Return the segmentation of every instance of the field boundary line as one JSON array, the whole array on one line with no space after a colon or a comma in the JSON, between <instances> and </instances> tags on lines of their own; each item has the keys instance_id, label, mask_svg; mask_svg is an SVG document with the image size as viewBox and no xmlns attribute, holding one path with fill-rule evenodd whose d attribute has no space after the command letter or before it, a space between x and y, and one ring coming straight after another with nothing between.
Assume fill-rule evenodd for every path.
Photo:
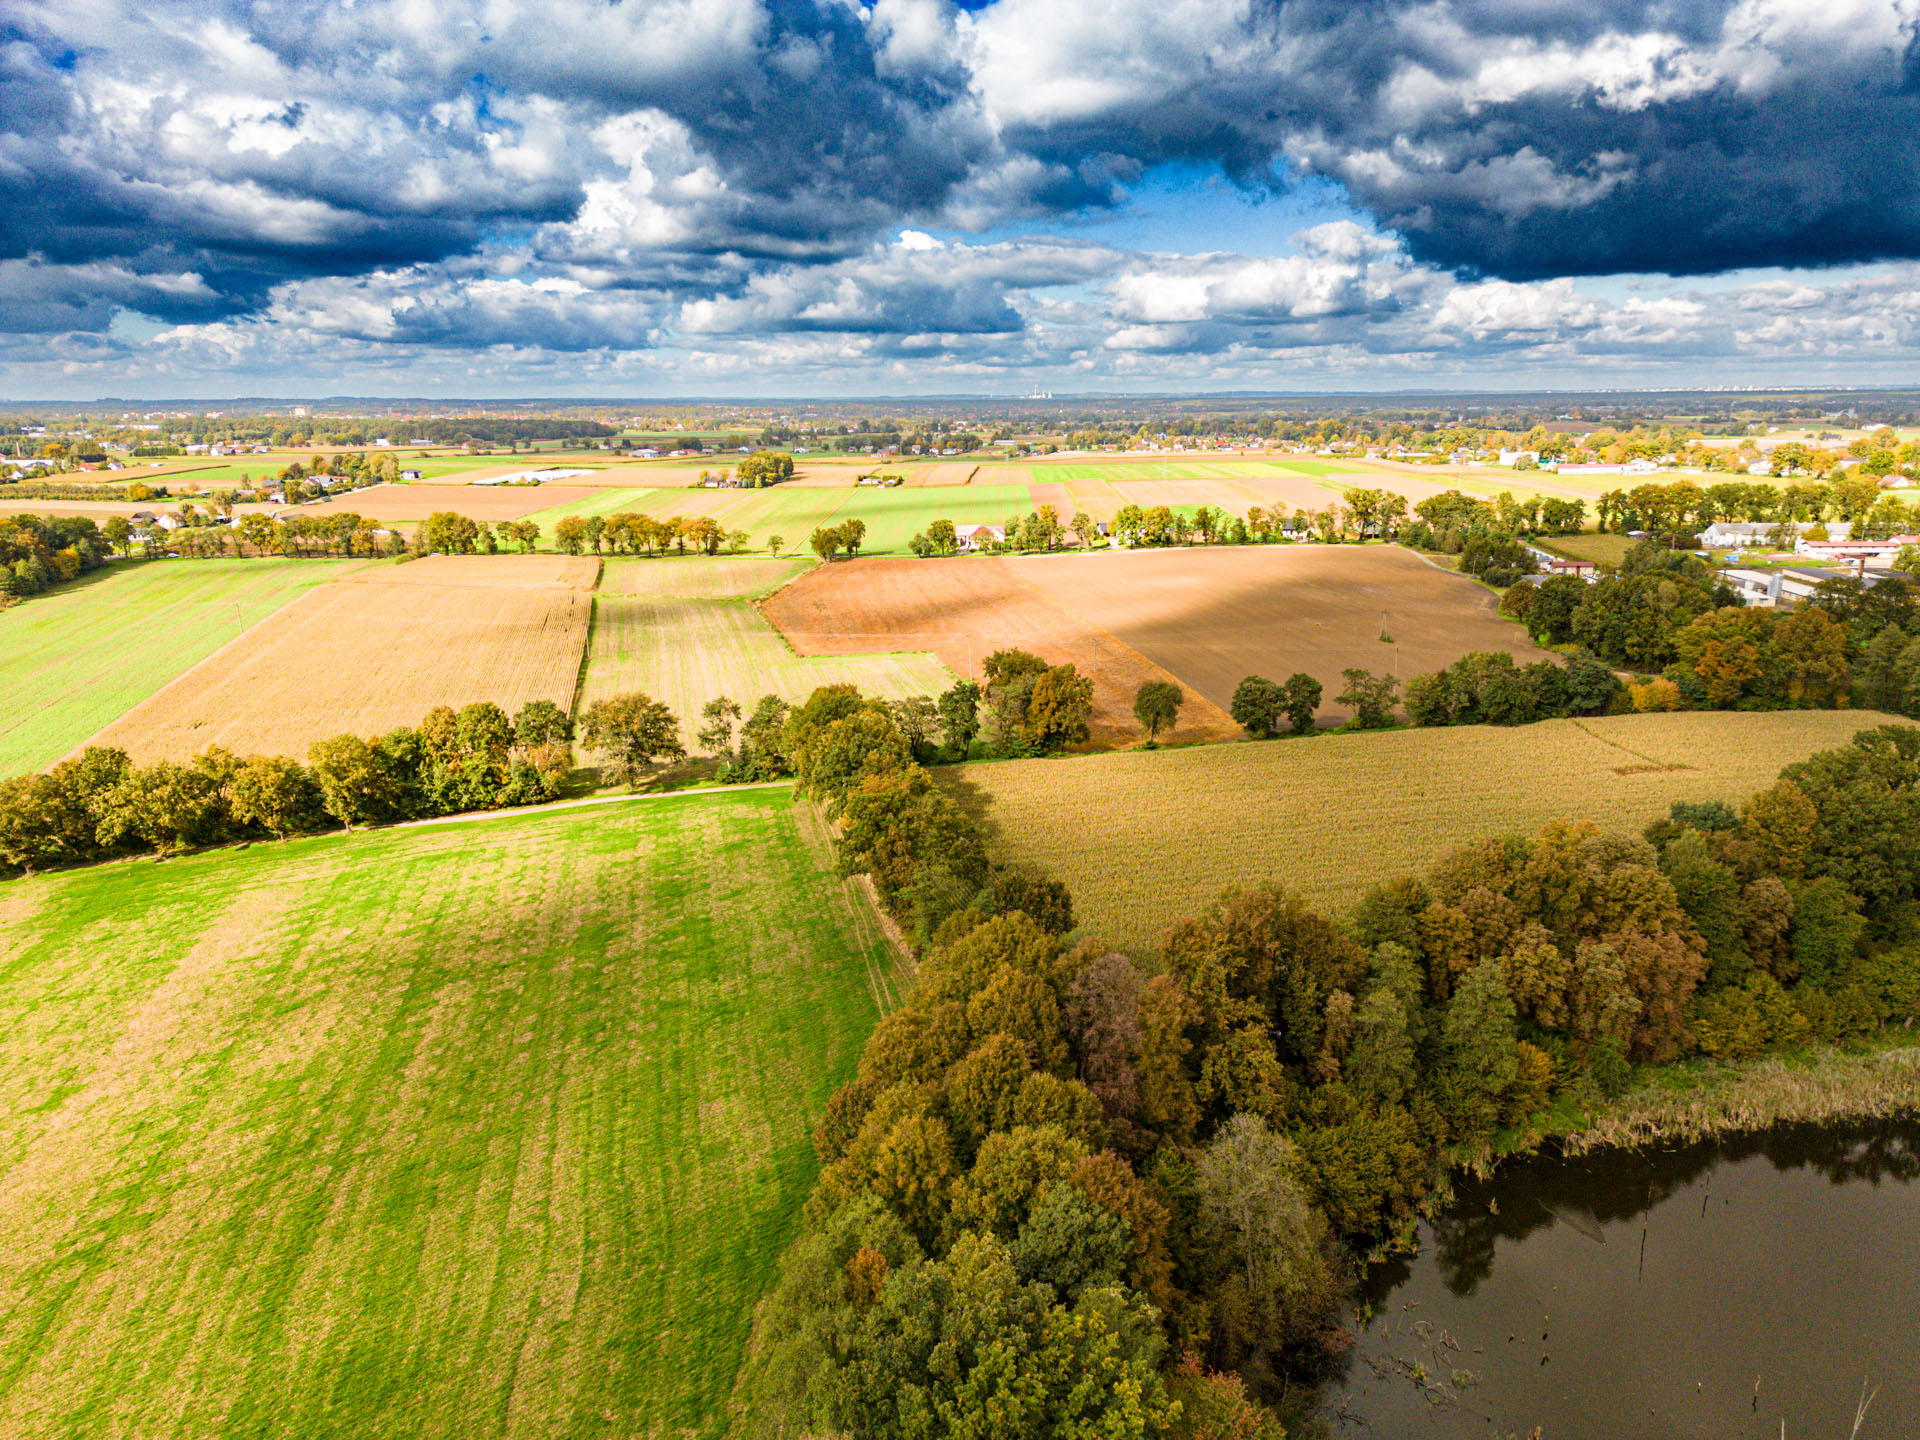
<instances>
[{"instance_id":1,"label":"field boundary line","mask_svg":"<svg viewBox=\"0 0 1920 1440\"><path fill-rule=\"evenodd\" d=\"M1574 725L1592 738L1627 755L1664 769L1672 768L1671 763L1633 748L1599 733L1591 728L1584 720L1578 717L1568 717ZM1679 768L1690 769L1695 767L1681 765Z\"/></svg>"},{"instance_id":2,"label":"field boundary line","mask_svg":"<svg viewBox=\"0 0 1920 1440\"><path fill-rule=\"evenodd\" d=\"M63 760L77 756L108 730L142 706L154 701L171 689L185 682L203 668L214 664L255 630L272 621L284 612L346 578L341 575L324 580L307 588L243 628L227 642L117 716L62 756ZM363 567L373 562L364 560L358 563Z\"/></svg>"}]
</instances>

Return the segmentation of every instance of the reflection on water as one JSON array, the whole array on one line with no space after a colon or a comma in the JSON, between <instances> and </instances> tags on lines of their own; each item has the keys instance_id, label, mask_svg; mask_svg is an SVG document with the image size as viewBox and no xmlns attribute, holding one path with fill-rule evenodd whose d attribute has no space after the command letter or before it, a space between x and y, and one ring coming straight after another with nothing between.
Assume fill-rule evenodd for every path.
<instances>
[{"instance_id":1,"label":"reflection on water","mask_svg":"<svg viewBox=\"0 0 1920 1440\"><path fill-rule=\"evenodd\" d=\"M1422 1252L1374 1267L1363 1292L1372 1311L1328 1408L1338 1435L1473 1437L1541 1432L1542 1440L1677 1440L1751 1436L1808 1440L1850 1436L1863 1395L1872 1396L1859 1439L1920 1437L1920 1122L1853 1127L1797 1127L1687 1148L1536 1159L1505 1166L1493 1180L1463 1185L1452 1209L1422 1233Z\"/></svg>"}]
</instances>

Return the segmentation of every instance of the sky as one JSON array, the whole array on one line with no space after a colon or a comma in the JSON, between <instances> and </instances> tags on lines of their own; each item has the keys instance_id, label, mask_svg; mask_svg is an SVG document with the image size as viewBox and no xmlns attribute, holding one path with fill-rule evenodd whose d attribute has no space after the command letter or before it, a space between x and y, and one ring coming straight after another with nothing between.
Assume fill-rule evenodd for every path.
<instances>
[{"instance_id":1,"label":"sky","mask_svg":"<svg viewBox=\"0 0 1920 1440\"><path fill-rule=\"evenodd\" d=\"M1920 371L1920 0L1482 0L990 0L250 0L8 0L0 9L0 399L269 395L858 397L969 394L1914 384Z\"/></svg>"}]
</instances>

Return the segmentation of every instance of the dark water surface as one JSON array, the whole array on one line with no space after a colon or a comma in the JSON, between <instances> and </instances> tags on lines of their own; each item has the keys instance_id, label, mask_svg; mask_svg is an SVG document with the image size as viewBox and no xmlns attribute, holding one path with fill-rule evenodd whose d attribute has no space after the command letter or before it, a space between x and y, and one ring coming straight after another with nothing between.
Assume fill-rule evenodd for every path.
<instances>
[{"instance_id":1,"label":"dark water surface","mask_svg":"<svg viewBox=\"0 0 1920 1440\"><path fill-rule=\"evenodd\" d=\"M1848 1440L1864 1390L1872 1397L1858 1440L1916 1440L1920 1435L1920 1123L1894 1122L1862 1127L1798 1127L1679 1149L1604 1152L1575 1159L1541 1157L1504 1166L1491 1181L1463 1184L1450 1211L1422 1232L1419 1256L1375 1266L1363 1291L1372 1309L1328 1406L1336 1435L1476 1440L1540 1430L1544 1440L1780 1440L1830 1440Z\"/></svg>"}]
</instances>

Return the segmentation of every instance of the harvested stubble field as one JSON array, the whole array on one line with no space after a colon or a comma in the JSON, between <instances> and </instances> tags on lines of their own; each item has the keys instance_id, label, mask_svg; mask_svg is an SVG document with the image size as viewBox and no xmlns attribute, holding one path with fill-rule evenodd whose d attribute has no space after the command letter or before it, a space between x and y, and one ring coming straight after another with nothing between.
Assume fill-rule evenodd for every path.
<instances>
[{"instance_id":1,"label":"harvested stubble field","mask_svg":"<svg viewBox=\"0 0 1920 1440\"><path fill-rule=\"evenodd\" d=\"M1441 571L1397 546L1274 545L1235 547L1185 547L1010 558L1005 562L1016 574L1088 624L1110 633L1219 707L1229 706L1234 688L1250 673L1280 680L1301 670L1323 682L1322 720L1344 720L1350 713L1333 702L1344 686L1341 671L1352 666L1406 677L1439 669L1470 651L1509 650L1521 664L1545 657L1520 627L1497 616L1497 595L1464 577ZM1393 644L1381 642L1383 615Z\"/></svg>"},{"instance_id":2,"label":"harvested stubble field","mask_svg":"<svg viewBox=\"0 0 1920 1440\"><path fill-rule=\"evenodd\" d=\"M616 559L606 562L598 588L600 596L619 595L650 598L700 600L751 599L767 595L819 562L810 557L702 556L664 556L647 559Z\"/></svg>"},{"instance_id":3,"label":"harvested stubble field","mask_svg":"<svg viewBox=\"0 0 1920 1440\"><path fill-rule=\"evenodd\" d=\"M1558 537L1541 542L1542 548L1577 559L1585 559L1616 567L1623 562L1627 553L1637 543L1627 535L1609 533L1593 533Z\"/></svg>"},{"instance_id":4,"label":"harvested stubble field","mask_svg":"<svg viewBox=\"0 0 1920 1440\"><path fill-rule=\"evenodd\" d=\"M1592 820L1611 833L1636 834L1677 800L1737 802L1771 783L1783 765L1845 742L1862 727L1898 720L1871 711L1641 715L1547 722L1515 728L1469 727L1404 730L962 767L936 771L993 822L1000 857L1036 863L1071 887L1078 917L1111 943L1139 948L1159 945L1168 923L1207 904L1228 886L1278 882L1331 912L1345 909L1376 881L1422 871L1454 845L1489 836L1528 833L1558 819Z\"/></svg>"},{"instance_id":5,"label":"harvested stubble field","mask_svg":"<svg viewBox=\"0 0 1920 1440\"><path fill-rule=\"evenodd\" d=\"M587 637L597 560L546 556L433 557L410 564L380 566L310 591L201 662L99 732L94 742L124 747L138 763L160 758L184 759L216 743L237 752L304 755L311 742L345 732L368 736L418 721L431 707L489 700L511 713L531 699L547 699L570 709Z\"/></svg>"},{"instance_id":6,"label":"harvested stubble field","mask_svg":"<svg viewBox=\"0 0 1920 1440\"><path fill-rule=\"evenodd\" d=\"M792 559L686 559L610 561L595 603L589 657L580 698L581 705L637 689L665 702L682 721L684 739L691 747L703 704L725 694L749 711L760 696L774 693L791 702L804 701L818 686L851 682L867 694L890 698L938 694L953 683L953 674L921 645L912 653L872 653L814 658L798 656L747 597L766 593L806 564Z\"/></svg>"},{"instance_id":7,"label":"harvested stubble field","mask_svg":"<svg viewBox=\"0 0 1920 1440\"><path fill-rule=\"evenodd\" d=\"M1131 707L1139 685L1149 679L1179 679L1128 645L1046 597L1023 578L1016 561L994 557L939 560L864 559L821 566L772 595L760 608L802 655L846 654L897 647L930 650L956 674L979 678L981 663L992 650L1024 648L1056 664L1071 662L1094 681L1093 743L1101 746L1139 738ZM1222 709L1203 697L1191 695L1170 740L1180 742L1228 736L1239 732Z\"/></svg>"},{"instance_id":8,"label":"harvested stubble field","mask_svg":"<svg viewBox=\"0 0 1920 1440\"><path fill-rule=\"evenodd\" d=\"M810 1129L898 983L870 912L833 876L817 819L782 789L636 801L83 869L7 883L0 897L0 1277L0 1434L181 1440L214 1435L398 1437L719 1435L751 1315L817 1170Z\"/></svg>"},{"instance_id":9,"label":"harvested stubble field","mask_svg":"<svg viewBox=\"0 0 1920 1440\"><path fill-rule=\"evenodd\" d=\"M356 571L364 563L263 559L198 561L123 562L0 614L0 776L46 767L201 660L313 587Z\"/></svg>"}]
</instances>

